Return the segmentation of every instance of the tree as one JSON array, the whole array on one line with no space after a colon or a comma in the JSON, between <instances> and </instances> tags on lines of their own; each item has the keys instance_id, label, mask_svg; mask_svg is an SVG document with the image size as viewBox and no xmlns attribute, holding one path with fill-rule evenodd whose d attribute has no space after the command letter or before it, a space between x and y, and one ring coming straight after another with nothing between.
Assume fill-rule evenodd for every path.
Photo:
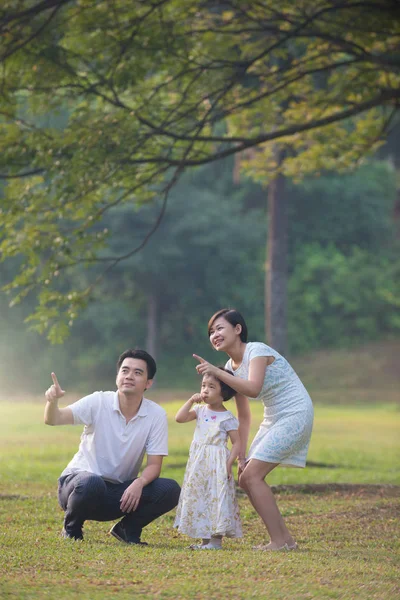
<instances>
[{"instance_id":1,"label":"tree","mask_svg":"<svg viewBox=\"0 0 400 600\"><path fill-rule=\"evenodd\" d=\"M61 346L53 348L44 337L26 330L22 321L35 305L32 295L11 311L6 309L6 297L0 297L0 361L3 366L1 382L2 390L15 389L15 378L31 392L43 390L55 360L60 366L62 379L85 392L87 385L108 385L115 375L114 364L118 353L128 345L147 347L148 296L156 291L158 302L158 322L155 341L160 360L157 381L163 386L190 388L197 385L192 356L193 351L214 360L204 330L208 317L220 306L234 306L245 313L249 328L249 339L258 338L263 327L262 311L265 190L244 177L239 186L231 181L232 161L211 164L186 174L171 192L168 210L159 228L142 251L119 263L95 289L88 307L71 329L71 337ZM400 330L399 309L399 251L393 219L393 203L396 197L396 173L388 162L373 160L353 173L307 178L299 185L287 184L289 254L288 259L289 288L288 319L289 347L291 354L332 346L343 347L398 334ZM110 253L139 242L159 211L159 201L136 211L125 205L105 214L104 226L112 232ZM82 264L75 276L75 285L87 286L92 275ZM12 275L13 263L8 261L0 266L0 280L7 280ZM25 366L21 380L20 364ZM238 238L241 244L231 243Z\"/></svg>"},{"instance_id":2,"label":"tree","mask_svg":"<svg viewBox=\"0 0 400 600\"><path fill-rule=\"evenodd\" d=\"M76 266L101 260L109 269L134 252L134 247L114 256L98 255L107 244L108 233L100 225L105 212L115 205L133 202L138 206L163 194L165 200L155 224L144 236L141 246L164 215L168 193L185 169L254 149L248 168L254 177L264 180L283 175L299 179L304 173L347 167L376 145L390 126L400 100L399 6L395 1L322 0L311 7L309 2L283 0L278 7L271 0L210 2L190 0L159 0L131 3L117 0L110 5L106 0L21 0L18 4L6 2L0 14L2 85L0 104L0 175L7 183L2 211L1 259L20 256L20 271L7 287L18 301L32 290L37 290L38 306L32 317L40 331L49 331L53 339L62 338L89 296L93 285L77 290L70 275ZM43 117L67 114L67 123L62 127ZM283 163L273 159L277 141L287 154Z\"/></svg>"},{"instance_id":3,"label":"tree","mask_svg":"<svg viewBox=\"0 0 400 600\"><path fill-rule=\"evenodd\" d=\"M326 348L330 346L342 347L377 339L400 331L400 263L396 259L398 253L376 255L354 246L346 255L332 245L324 247L316 244L303 247L301 254L298 258L297 267L289 282L291 313L290 331L293 351L304 352L319 346Z\"/></svg>"},{"instance_id":4,"label":"tree","mask_svg":"<svg viewBox=\"0 0 400 600\"><path fill-rule=\"evenodd\" d=\"M393 206L396 196L396 172L388 162L375 160L357 169L354 173L342 175L333 174L316 179L307 179L299 186L289 188L290 241L289 248L289 330L292 352L303 352L320 347L325 348L330 346L343 347L396 334L400 331L399 247L393 215Z\"/></svg>"},{"instance_id":5,"label":"tree","mask_svg":"<svg viewBox=\"0 0 400 600\"><path fill-rule=\"evenodd\" d=\"M188 356L191 364L194 347L201 353L209 349L205 336L205 327L209 316L219 308L233 303L244 312L251 313L257 298L262 298L262 243L265 232L261 209L245 209L243 196L246 192L243 186L234 186L230 180L231 165L226 161L218 167L218 173L209 165L183 177L171 194L169 209L160 226L143 250L116 267L109 275L101 291L102 298L111 305L114 297L126 299L127 305L134 306L138 319L132 327L136 340L157 355L160 348L164 351L164 362L169 362L165 355L166 348L172 362L176 363L176 357ZM141 231L149 227L159 209L160 199L136 213L124 206L106 216L109 230L118 231L118 240L112 250L117 251L117 244L141 239ZM249 318L251 325L255 321ZM174 372L180 372L176 366Z\"/></svg>"}]
</instances>

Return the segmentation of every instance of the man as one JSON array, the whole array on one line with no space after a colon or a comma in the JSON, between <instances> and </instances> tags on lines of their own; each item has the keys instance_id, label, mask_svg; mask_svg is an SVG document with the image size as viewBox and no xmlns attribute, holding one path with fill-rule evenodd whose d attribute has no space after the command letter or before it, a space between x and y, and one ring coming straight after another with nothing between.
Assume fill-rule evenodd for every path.
<instances>
[{"instance_id":1,"label":"man","mask_svg":"<svg viewBox=\"0 0 400 600\"><path fill-rule=\"evenodd\" d=\"M138 350L126 350L119 358L117 365L116 392L95 392L64 408L58 408L58 401L66 392L60 388L56 375L52 373L53 384L45 393L46 401L44 420L47 425L60 425L83 424L84 428L79 449L59 478L58 494L59 502L65 513L63 537L78 540L84 539L82 529L85 520L107 521L124 517L109 532L119 540L129 544L146 545L140 540L142 528L177 505L180 491L179 485L174 480L159 478L163 458L167 453L167 420L165 410L155 403L143 397L143 393L151 387L156 370L156 362L146 351ZM147 463L140 476L138 476L144 455L147 454Z\"/></svg>"}]
</instances>

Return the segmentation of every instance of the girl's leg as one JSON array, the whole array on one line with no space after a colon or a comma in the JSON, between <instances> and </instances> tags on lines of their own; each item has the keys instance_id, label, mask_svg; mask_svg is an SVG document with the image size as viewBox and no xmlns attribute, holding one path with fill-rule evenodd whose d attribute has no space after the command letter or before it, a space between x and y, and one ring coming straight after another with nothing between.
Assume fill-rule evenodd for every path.
<instances>
[{"instance_id":1,"label":"girl's leg","mask_svg":"<svg viewBox=\"0 0 400 600\"><path fill-rule=\"evenodd\" d=\"M277 466L277 463L268 463L255 459L251 459L242 473L239 480L239 484L246 492L252 504L264 523L270 535L271 541L268 545L269 549L274 550L283 547L287 544L289 548L295 546L295 542L287 528L277 505L271 489L264 480L267 475Z\"/></svg>"},{"instance_id":2,"label":"girl's leg","mask_svg":"<svg viewBox=\"0 0 400 600\"><path fill-rule=\"evenodd\" d=\"M222 536L220 535L213 535L210 540L209 545L214 549L221 549L222 547Z\"/></svg>"}]
</instances>

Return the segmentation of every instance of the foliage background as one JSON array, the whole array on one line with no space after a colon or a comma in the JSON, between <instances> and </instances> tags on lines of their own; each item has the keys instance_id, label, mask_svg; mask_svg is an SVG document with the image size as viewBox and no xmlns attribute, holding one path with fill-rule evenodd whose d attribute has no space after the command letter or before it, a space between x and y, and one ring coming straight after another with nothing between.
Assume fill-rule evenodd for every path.
<instances>
[{"instance_id":1,"label":"foliage background","mask_svg":"<svg viewBox=\"0 0 400 600\"><path fill-rule=\"evenodd\" d=\"M0 294L0 386L8 393L43 390L51 370L56 369L66 388L111 386L117 355L128 346L145 346L158 358L160 388L195 386L192 352L212 356L205 334L208 317L222 306L234 306L245 314L252 339L264 339L265 303L284 301L286 285L265 297L265 273L274 271L276 250L265 257L272 218L267 209L275 176L284 177L286 192L273 206L288 205L288 322L289 356L398 337L400 325L399 226L399 25L397 4L389 0L362 2L322 0L316 5L291 0L250 2L231 0L210 5L196 0L158 0L134 3L115 1L111 12L107 0L63 0L6 2L0 10L2 89L0 97L0 277L6 291ZM167 207L159 228L139 254L131 251L142 244ZM52 346L35 332L49 334L55 343L70 335L64 346ZM109 256L130 256L109 271ZM282 241L286 233L284 228L274 237ZM25 320L35 331L26 333Z\"/></svg>"},{"instance_id":2,"label":"foliage background","mask_svg":"<svg viewBox=\"0 0 400 600\"><path fill-rule=\"evenodd\" d=\"M28 332L23 321L33 308L33 294L22 304L9 308L9 298L3 294L0 298L0 327L2 332L0 346L1 384L4 390L15 394L25 390L36 392L46 387L50 370L56 370L67 387L87 389L94 385L110 386L114 376L114 365L120 352L131 346L151 346L159 361L158 383L162 387L184 388L196 384L192 352L215 358L206 338L206 323L211 314L223 306L235 306L247 316L251 339L265 339L263 315L263 292L265 268L264 249L267 224L265 188L245 178L234 184L232 160L189 172L171 193L167 211L161 226L141 252L116 266L95 289L94 299L78 321L71 326L71 334L63 346L53 346L36 332ZM387 156L368 160L352 172L345 174L328 173L289 187L289 299L288 326L291 357L326 348L347 348L375 340L398 337L400 329L400 293L399 228L393 213L396 200L396 170ZM129 205L108 212L103 224L109 231L111 252L137 245L153 222L162 199L154 204L139 208ZM149 340L149 306L153 298L156 304L156 339ZM13 261L1 264L0 274L5 281L13 273ZM89 275L82 266L76 276L86 285Z\"/></svg>"}]
</instances>

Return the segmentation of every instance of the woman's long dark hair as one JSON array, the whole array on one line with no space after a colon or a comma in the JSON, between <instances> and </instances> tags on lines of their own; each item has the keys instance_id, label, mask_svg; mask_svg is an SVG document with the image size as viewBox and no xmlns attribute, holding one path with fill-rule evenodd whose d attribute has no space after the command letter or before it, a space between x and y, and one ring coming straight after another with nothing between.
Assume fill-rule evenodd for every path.
<instances>
[{"instance_id":1,"label":"woman's long dark hair","mask_svg":"<svg viewBox=\"0 0 400 600\"><path fill-rule=\"evenodd\" d=\"M241 324L242 330L240 334L240 338L242 342L247 342L248 333L247 326L243 317L237 310L225 308L220 310L214 314L211 318L208 323L208 335L210 338L210 331L214 323L219 317L223 317L227 321L234 327L238 324Z\"/></svg>"}]
</instances>

